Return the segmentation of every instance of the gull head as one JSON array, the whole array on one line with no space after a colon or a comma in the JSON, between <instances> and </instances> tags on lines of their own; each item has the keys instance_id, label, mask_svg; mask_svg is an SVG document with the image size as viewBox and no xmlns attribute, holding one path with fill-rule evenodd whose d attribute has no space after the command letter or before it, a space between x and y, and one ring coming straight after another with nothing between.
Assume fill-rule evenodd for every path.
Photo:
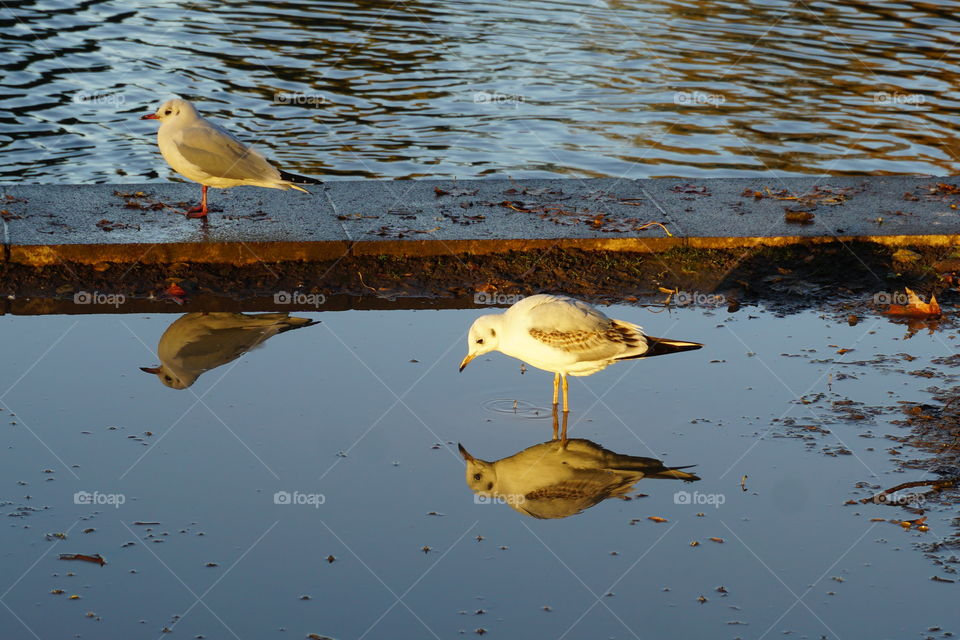
<instances>
[{"instance_id":1,"label":"gull head","mask_svg":"<svg viewBox=\"0 0 960 640\"><path fill-rule=\"evenodd\" d=\"M468 353L461 363L459 368L460 372L476 357L497 349L502 332L503 314L491 314L482 316L475 321L469 330L468 339Z\"/></svg>"},{"instance_id":2,"label":"gull head","mask_svg":"<svg viewBox=\"0 0 960 640\"><path fill-rule=\"evenodd\" d=\"M175 98L165 102L153 113L141 116L140 120L153 119L158 120L162 123L180 119L195 118L199 115L194 106L188 101L179 98Z\"/></svg>"},{"instance_id":3,"label":"gull head","mask_svg":"<svg viewBox=\"0 0 960 640\"><path fill-rule=\"evenodd\" d=\"M165 386L175 389L181 390L185 389L191 385L193 381L185 382L175 375L164 365L159 365L155 367L140 367L140 370L146 373L155 374Z\"/></svg>"},{"instance_id":4,"label":"gull head","mask_svg":"<svg viewBox=\"0 0 960 640\"><path fill-rule=\"evenodd\" d=\"M471 490L476 494L490 497L494 495L494 489L496 482L496 472L494 464L473 457L462 445L458 443L459 450L466 463L466 481Z\"/></svg>"}]
</instances>

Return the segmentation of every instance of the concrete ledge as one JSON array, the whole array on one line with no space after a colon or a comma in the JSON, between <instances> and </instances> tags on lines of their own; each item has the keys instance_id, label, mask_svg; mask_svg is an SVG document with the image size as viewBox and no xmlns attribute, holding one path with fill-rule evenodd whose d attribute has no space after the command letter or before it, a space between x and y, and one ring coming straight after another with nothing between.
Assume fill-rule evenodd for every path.
<instances>
[{"instance_id":1,"label":"concrete ledge","mask_svg":"<svg viewBox=\"0 0 960 640\"><path fill-rule=\"evenodd\" d=\"M337 181L309 194L253 188L211 191L212 214L208 225L178 214L199 199L199 188L193 184L165 183L114 185L0 185L5 263L31 266L116 263L125 264L218 263L238 266L281 261L326 261L348 255L432 256L454 254L480 255L554 247L600 251L655 253L679 247L722 249L814 243L872 242L888 245L954 246L960 233L960 181L949 177L778 178L751 178L694 180L672 179L638 180L595 179L438 181ZM813 219L806 225L786 221L785 211Z\"/></svg>"}]
</instances>

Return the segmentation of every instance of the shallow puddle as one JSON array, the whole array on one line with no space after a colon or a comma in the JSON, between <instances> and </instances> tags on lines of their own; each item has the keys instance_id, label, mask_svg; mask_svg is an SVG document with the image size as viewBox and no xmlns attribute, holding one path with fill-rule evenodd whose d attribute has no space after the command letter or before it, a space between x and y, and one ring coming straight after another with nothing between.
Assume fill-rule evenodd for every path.
<instances>
[{"instance_id":1,"label":"shallow puddle","mask_svg":"<svg viewBox=\"0 0 960 640\"><path fill-rule=\"evenodd\" d=\"M259 347L173 388L138 368L156 366L158 340L175 320L188 336L180 315L0 317L4 345L0 384L0 424L6 445L0 451L0 625L4 638L145 637L268 638L372 638L473 636L577 638L710 637L904 638L956 634L956 584L930 579L955 580L950 555L927 556L923 548L955 537L952 507L926 502L927 532L889 522L919 517L899 506L848 503L902 482L935 478L921 470L902 472L886 434L902 436L897 403L930 403L930 385L953 386L954 368L932 360L955 354L955 337L947 327L905 338L906 327L874 315L848 325L846 315L811 311L784 316L758 309L666 311L614 306L607 314L640 323L654 335L705 342L700 351L614 366L592 377L571 379L570 437L587 439L616 454L660 459L667 467L693 465L698 481L643 478L622 499L552 503L551 519L532 518L506 499L475 495L467 485L458 442L476 458L495 462L552 439L551 375L497 353L481 357L458 375L468 326L483 310L322 312L293 314L320 322L270 337ZM194 369L217 356L201 346L192 351ZM106 563L59 559L60 554L101 554Z\"/></svg>"}]
</instances>

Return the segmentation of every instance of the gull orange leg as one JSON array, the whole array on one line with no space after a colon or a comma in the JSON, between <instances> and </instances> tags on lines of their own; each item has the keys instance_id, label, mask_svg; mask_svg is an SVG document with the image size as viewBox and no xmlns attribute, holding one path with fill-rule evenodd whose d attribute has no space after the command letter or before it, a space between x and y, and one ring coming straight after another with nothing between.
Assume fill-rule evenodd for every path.
<instances>
[{"instance_id":1,"label":"gull orange leg","mask_svg":"<svg viewBox=\"0 0 960 640\"><path fill-rule=\"evenodd\" d=\"M201 204L188 210L186 213L186 217L191 218L201 218L206 217L208 213L207 200L207 195L208 185L202 185L202 195Z\"/></svg>"}]
</instances>

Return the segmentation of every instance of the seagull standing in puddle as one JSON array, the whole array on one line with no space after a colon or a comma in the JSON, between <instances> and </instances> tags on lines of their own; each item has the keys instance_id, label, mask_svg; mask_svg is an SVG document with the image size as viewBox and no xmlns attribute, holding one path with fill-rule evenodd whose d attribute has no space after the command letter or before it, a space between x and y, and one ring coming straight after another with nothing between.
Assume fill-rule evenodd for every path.
<instances>
[{"instance_id":1,"label":"seagull standing in puddle","mask_svg":"<svg viewBox=\"0 0 960 640\"><path fill-rule=\"evenodd\" d=\"M502 313L481 316L471 326L468 336L468 353L459 366L461 371L477 356L496 350L540 369L554 373L553 392L553 408L557 408L560 383L563 389L563 412L568 412L568 375L587 376L602 370L615 362L675 353L702 348L700 343L653 337L644 334L640 326L621 320L612 319L587 303L564 296L538 294L523 299Z\"/></svg>"},{"instance_id":2,"label":"seagull standing in puddle","mask_svg":"<svg viewBox=\"0 0 960 640\"><path fill-rule=\"evenodd\" d=\"M202 185L202 197L200 205L187 210L186 216L190 218L206 218L208 213L207 194L208 187L225 188L247 185L287 190L294 189L308 193L301 185L320 185L323 181L278 170L256 151L219 126L203 118L191 103L182 99L171 99L160 106L156 112L142 116L142 120L159 120L161 124L157 137L158 145L165 160L179 174Z\"/></svg>"}]
</instances>

